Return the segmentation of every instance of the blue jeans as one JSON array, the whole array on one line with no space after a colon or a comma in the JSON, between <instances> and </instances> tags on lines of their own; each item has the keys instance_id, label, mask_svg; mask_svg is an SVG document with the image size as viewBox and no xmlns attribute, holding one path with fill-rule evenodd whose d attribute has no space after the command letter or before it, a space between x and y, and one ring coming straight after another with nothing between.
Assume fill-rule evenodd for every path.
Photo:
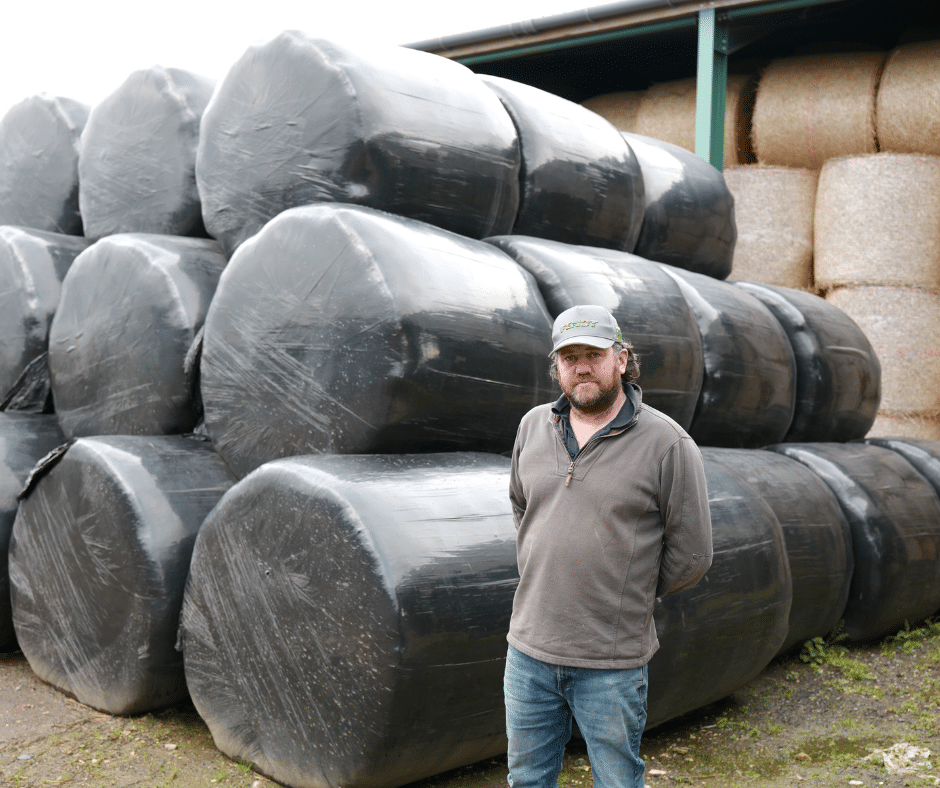
<instances>
[{"instance_id":1,"label":"blue jeans","mask_svg":"<svg viewBox=\"0 0 940 788\"><path fill-rule=\"evenodd\" d=\"M643 788L645 764L638 754L647 714L647 668L615 670L565 667L546 663L528 656L509 646L504 677L504 690L508 744L509 785L513 788L557 788L565 746L571 736L573 716L586 742L595 788Z\"/></svg>"}]
</instances>

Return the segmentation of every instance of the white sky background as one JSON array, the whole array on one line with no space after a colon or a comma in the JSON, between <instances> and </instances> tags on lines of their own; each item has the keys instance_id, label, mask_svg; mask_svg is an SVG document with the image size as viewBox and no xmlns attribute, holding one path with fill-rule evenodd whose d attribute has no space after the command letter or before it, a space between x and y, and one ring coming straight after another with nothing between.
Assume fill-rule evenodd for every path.
<instances>
[{"instance_id":1,"label":"white sky background","mask_svg":"<svg viewBox=\"0 0 940 788\"><path fill-rule=\"evenodd\" d=\"M133 71L155 65L184 69L219 80L250 44L269 39L284 29L297 29L311 34L403 44L547 16L605 3L574 0L391 0L258 0L249 4L216 0L83 0L7 0L0 39L0 116L28 96L40 93L69 97L93 106L120 86Z\"/></svg>"}]
</instances>

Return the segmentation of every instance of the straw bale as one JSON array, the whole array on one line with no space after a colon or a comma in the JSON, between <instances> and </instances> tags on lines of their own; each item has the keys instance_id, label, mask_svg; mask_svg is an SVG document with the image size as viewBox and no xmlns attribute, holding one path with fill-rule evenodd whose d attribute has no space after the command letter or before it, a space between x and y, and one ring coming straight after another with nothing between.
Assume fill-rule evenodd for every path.
<instances>
[{"instance_id":1,"label":"straw bale","mask_svg":"<svg viewBox=\"0 0 940 788\"><path fill-rule=\"evenodd\" d=\"M773 61L764 72L758 85L753 118L753 141L757 160L761 163L813 169L819 169L826 160L838 156L871 153L877 151L875 133L875 101L878 82L886 56L880 52L801 55Z\"/></svg>"},{"instance_id":2,"label":"straw bale","mask_svg":"<svg viewBox=\"0 0 940 788\"><path fill-rule=\"evenodd\" d=\"M916 438L940 441L940 416L930 415L904 414L897 415L886 412L879 412L873 424L866 437L881 437Z\"/></svg>"},{"instance_id":3,"label":"straw bale","mask_svg":"<svg viewBox=\"0 0 940 788\"><path fill-rule=\"evenodd\" d=\"M907 415L940 417L940 295L934 292L912 288L884 287L837 288L825 298L853 319L870 341L880 361L882 370L882 388L879 412L887 411L897 416Z\"/></svg>"},{"instance_id":4,"label":"straw bale","mask_svg":"<svg viewBox=\"0 0 940 788\"><path fill-rule=\"evenodd\" d=\"M940 157L882 153L829 160L821 171L816 201L814 243L814 276L818 287L870 285L940 288Z\"/></svg>"},{"instance_id":5,"label":"straw bale","mask_svg":"<svg viewBox=\"0 0 940 788\"><path fill-rule=\"evenodd\" d=\"M940 155L940 41L933 40L906 44L895 49L889 57L878 89L876 121L878 141L881 151Z\"/></svg>"},{"instance_id":6,"label":"straw bale","mask_svg":"<svg viewBox=\"0 0 940 788\"><path fill-rule=\"evenodd\" d=\"M754 281L802 290L812 290L813 228L818 172L814 170L749 165L729 168L724 171L725 181L733 196L737 237L733 255L731 278Z\"/></svg>"},{"instance_id":7,"label":"straw bale","mask_svg":"<svg viewBox=\"0 0 940 788\"><path fill-rule=\"evenodd\" d=\"M582 102L582 106L600 115L614 125L618 130L632 132L635 126L637 113L643 91L625 91L598 95Z\"/></svg>"},{"instance_id":8,"label":"straw bale","mask_svg":"<svg viewBox=\"0 0 940 788\"><path fill-rule=\"evenodd\" d=\"M696 80L692 78L656 84L644 91L637 111L635 133L671 143L695 153L696 89ZM754 157L750 147L751 115L753 109L755 85L752 77L741 75L730 75L727 82L724 134L724 167L753 162Z\"/></svg>"}]
</instances>

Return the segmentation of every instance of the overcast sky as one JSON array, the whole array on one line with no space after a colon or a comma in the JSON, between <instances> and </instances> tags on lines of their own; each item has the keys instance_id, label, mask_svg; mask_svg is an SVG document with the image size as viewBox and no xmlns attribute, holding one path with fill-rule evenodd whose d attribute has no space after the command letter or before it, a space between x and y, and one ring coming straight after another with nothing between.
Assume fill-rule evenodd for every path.
<instances>
[{"instance_id":1,"label":"overcast sky","mask_svg":"<svg viewBox=\"0 0 940 788\"><path fill-rule=\"evenodd\" d=\"M217 0L34 0L8 0L3 12L3 36L0 53L0 115L28 96L42 92L71 98L93 105L115 90L133 71L155 65L185 69L219 80L252 42L267 40L284 29L297 29L316 35L336 35L403 44L604 4L562 0L405 0L378 2L371 0L259 0L250 4Z\"/></svg>"}]
</instances>

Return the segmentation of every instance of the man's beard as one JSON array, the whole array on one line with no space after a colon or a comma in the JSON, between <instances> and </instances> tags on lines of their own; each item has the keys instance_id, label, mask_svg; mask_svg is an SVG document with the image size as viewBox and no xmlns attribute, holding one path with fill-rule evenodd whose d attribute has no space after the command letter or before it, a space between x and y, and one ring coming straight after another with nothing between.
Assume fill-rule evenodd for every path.
<instances>
[{"instance_id":1,"label":"man's beard","mask_svg":"<svg viewBox=\"0 0 940 788\"><path fill-rule=\"evenodd\" d=\"M623 387L619 377L610 388L604 388L600 382L595 380L586 382L594 382L598 387L591 395L581 396L577 391L577 382L571 389L565 393L572 406L583 413L593 415L601 413L608 409L616 400Z\"/></svg>"}]
</instances>

